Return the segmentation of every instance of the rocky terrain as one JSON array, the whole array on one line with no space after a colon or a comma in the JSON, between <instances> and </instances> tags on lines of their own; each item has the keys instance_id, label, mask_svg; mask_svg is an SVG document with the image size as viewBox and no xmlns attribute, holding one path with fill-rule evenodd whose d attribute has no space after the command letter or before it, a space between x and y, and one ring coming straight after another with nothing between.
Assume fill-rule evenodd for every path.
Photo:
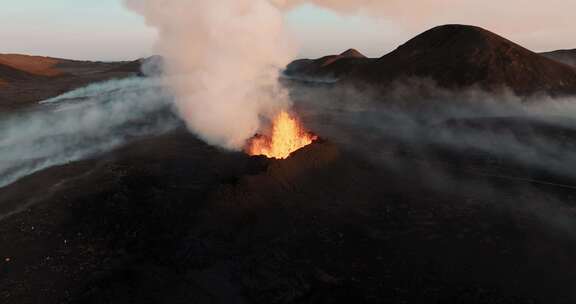
<instances>
[{"instance_id":1,"label":"rocky terrain","mask_svg":"<svg viewBox=\"0 0 576 304\"><path fill-rule=\"evenodd\" d=\"M486 154L474 161L466 151L436 148L438 157L416 157L391 141L394 165L376 164L327 142L320 141L298 152L284 162L216 150L182 131L156 138L143 140L100 158L53 168L26 178L2 190L3 203L24 209L1 220L0 246L4 261L1 266L0 295L4 303L136 303L144 301L155 303L341 303L345 302L376 303L383 301L415 303L423 301L462 303L563 303L572 296L572 285L576 280L571 258L576 252L570 225L551 228L542 214L560 212L558 220L571 217L573 205L554 205L552 196L571 201L573 190L506 177L501 167L483 172L471 169L491 158ZM442 180L460 180L443 186L433 183L425 177L430 168L447 175ZM503 165L514 167L514 162L502 160ZM444 187L458 187L448 192Z\"/></svg>"}]
</instances>

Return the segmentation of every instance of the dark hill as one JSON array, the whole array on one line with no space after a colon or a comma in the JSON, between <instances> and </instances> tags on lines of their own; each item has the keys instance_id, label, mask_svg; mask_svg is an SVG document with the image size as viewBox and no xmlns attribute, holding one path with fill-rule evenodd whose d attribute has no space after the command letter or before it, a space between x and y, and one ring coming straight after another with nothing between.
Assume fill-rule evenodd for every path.
<instances>
[{"instance_id":1,"label":"dark hill","mask_svg":"<svg viewBox=\"0 0 576 304\"><path fill-rule=\"evenodd\" d=\"M144 59L140 59L124 63L117 66L109 70L111 72L126 72L140 74L142 65L145 61L146 59L142 58Z\"/></svg>"},{"instance_id":2,"label":"dark hill","mask_svg":"<svg viewBox=\"0 0 576 304\"><path fill-rule=\"evenodd\" d=\"M355 49L350 49L340 54L340 56L345 57L363 58L366 58L366 56L365 56L361 53Z\"/></svg>"},{"instance_id":3,"label":"dark hill","mask_svg":"<svg viewBox=\"0 0 576 304\"><path fill-rule=\"evenodd\" d=\"M557 94L576 93L576 69L535 53L517 44L480 27L461 25L444 25L429 30L419 35L390 53L378 59L375 63L350 73L350 77L381 85L403 78L430 78L443 87L455 89L472 86L490 90L508 87L518 94L525 95L541 92Z\"/></svg>"},{"instance_id":4,"label":"dark hill","mask_svg":"<svg viewBox=\"0 0 576 304\"><path fill-rule=\"evenodd\" d=\"M0 54L0 64L11 67L18 70L31 74L41 76L59 76L65 73L57 68L57 67L60 62L66 61L67 60L48 57L38 56L34 56L19 54Z\"/></svg>"},{"instance_id":5,"label":"dark hill","mask_svg":"<svg viewBox=\"0 0 576 304\"><path fill-rule=\"evenodd\" d=\"M155 56L146 57L120 64L107 71L110 72L115 72L132 73L139 76L157 76L162 75L163 71L164 62L162 57L157 55L153 55Z\"/></svg>"},{"instance_id":6,"label":"dark hill","mask_svg":"<svg viewBox=\"0 0 576 304\"><path fill-rule=\"evenodd\" d=\"M307 79L338 79L341 75L349 73L352 70L361 65L372 61L355 49L350 49L340 54L325 56L315 60L305 59L297 60L291 63L286 69L285 74L292 77Z\"/></svg>"},{"instance_id":7,"label":"dark hill","mask_svg":"<svg viewBox=\"0 0 576 304\"><path fill-rule=\"evenodd\" d=\"M36 76L26 72L14 68L3 64L0 64L0 83L10 83L16 81L31 80L36 78Z\"/></svg>"},{"instance_id":8,"label":"dark hill","mask_svg":"<svg viewBox=\"0 0 576 304\"><path fill-rule=\"evenodd\" d=\"M576 67L576 49L571 49L569 50L560 50L542 53L539 53L542 55L548 58L567 64Z\"/></svg>"},{"instance_id":9,"label":"dark hill","mask_svg":"<svg viewBox=\"0 0 576 304\"><path fill-rule=\"evenodd\" d=\"M350 49L338 55L331 55L323 57L315 61L316 64L321 66L322 67L326 67L340 60L345 59L363 59L368 58L356 50L354 49Z\"/></svg>"},{"instance_id":10,"label":"dark hill","mask_svg":"<svg viewBox=\"0 0 576 304\"><path fill-rule=\"evenodd\" d=\"M124 72L133 72L136 64L142 62L144 59L132 61L107 62L95 61L88 61L74 60L42 56L37 56L21 54L0 54L0 64L30 74L37 76L53 77L60 76L83 76L89 74L95 74L117 69Z\"/></svg>"}]
</instances>

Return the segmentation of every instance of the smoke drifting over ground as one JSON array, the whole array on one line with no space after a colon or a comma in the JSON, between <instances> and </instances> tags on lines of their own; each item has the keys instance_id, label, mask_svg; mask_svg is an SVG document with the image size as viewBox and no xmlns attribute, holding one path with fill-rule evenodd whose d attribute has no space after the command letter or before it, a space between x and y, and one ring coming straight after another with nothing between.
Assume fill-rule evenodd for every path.
<instances>
[{"instance_id":1,"label":"smoke drifting over ground","mask_svg":"<svg viewBox=\"0 0 576 304\"><path fill-rule=\"evenodd\" d=\"M573 214L571 196L576 189L575 177L576 158L573 152L576 147L576 104L574 98L555 99L545 96L521 98L507 92L492 93L471 89L456 92L441 89L426 81L415 81L408 84L397 84L386 94L375 94L341 86L300 84L291 85L292 98L305 124L324 139L337 143L340 148L358 155L373 164L373 170L380 170L394 176L413 176L435 191L468 198L472 203L495 204L517 216L524 214L537 217L553 231L568 234L572 240L576 238L576 227L572 220ZM417 91L417 87L426 87L425 92Z\"/></svg>"},{"instance_id":2,"label":"smoke drifting over ground","mask_svg":"<svg viewBox=\"0 0 576 304\"><path fill-rule=\"evenodd\" d=\"M531 179L543 178L545 183L558 181L571 187L576 187L569 182L576 176L572 169L576 164L576 159L573 155L576 137L576 108L573 98L554 99L546 96L533 97L528 99L518 97L510 93L491 93L472 89L456 92L434 87L425 81L407 85L399 84L386 94L382 95L360 92L352 88L315 86L311 88L300 84L292 87L292 95L306 125L321 136L342 146L355 151L373 160L394 163L395 155L400 151L410 154L412 158L436 158L443 163L449 163L451 157L446 157L445 153L454 153L467 161L463 163L454 162L453 166L480 167L492 173ZM415 88L425 86L427 93L418 92Z\"/></svg>"},{"instance_id":3,"label":"smoke drifting over ground","mask_svg":"<svg viewBox=\"0 0 576 304\"><path fill-rule=\"evenodd\" d=\"M178 126L179 121L171 112L171 97L163 91L158 80L135 78L97 84L73 91L52 99L45 101L39 106L25 112L8 114L0 120L0 187L7 185L22 177L46 168L78 160L111 150L135 138L163 133Z\"/></svg>"}]
</instances>

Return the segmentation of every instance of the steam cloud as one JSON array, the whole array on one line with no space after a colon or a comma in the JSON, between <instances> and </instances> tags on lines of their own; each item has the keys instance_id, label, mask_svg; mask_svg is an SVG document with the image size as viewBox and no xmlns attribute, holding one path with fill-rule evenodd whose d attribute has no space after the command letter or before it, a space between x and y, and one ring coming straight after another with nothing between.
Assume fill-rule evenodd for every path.
<instances>
[{"instance_id":1,"label":"steam cloud","mask_svg":"<svg viewBox=\"0 0 576 304\"><path fill-rule=\"evenodd\" d=\"M259 128L261 117L269 117L280 109L289 106L289 100L277 81L280 70L287 65L293 56L294 50L284 30L282 12L267 0L172 1L150 0L127 1L128 7L145 16L147 23L158 29L159 35L157 50L165 60L166 81L177 97L176 102L179 111L190 129L209 143L231 149L241 149L247 139L255 134Z\"/></svg>"},{"instance_id":2,"label":"steam cloud","mask_svg":"<svg viewBox=\"0 0 576 304\"><path fill-rule=\"evenodd\" d=\"M294 44L285 30L283 21L285 12L304 4L311 4L336 11L343 14L365 14L392 17L406 24L422 26L422 23L456 22L461 21L458 13L472 7L467 1L439 0L408 1L402 0L197 0L193 1L179 0L124 0L127 7L145 17L146 23L158 30L157 52L166 59L167 82L175 94L178 109L190 129L209 143L236 150L241 149L247 139L255 134L261 127L262 119L270 118L277 110L291 106L291 102L277 81L279 70L283 69L295 54ZM478 9L490 8L493 4L486 4ZM480 25L486 25L480 20L470 19ZM553 18L545 24L553 24L557 18ZM449 11L444 14L433 13L445 10ZM496 21L495 28L502 29Z\"/></svg>"},{"instance_id":3,"label":"steam cloud","mask_svg":"<svg viewBox=\"0 0 576 304\"><path fill-rule=\"evenodd\" d=\"M147 24L158 30L157 52L166 60L165 70L167 83L176 95L177 106L189 129L211 144L237 150L242 148L246 141L261 128L261 119L269 118L279 110L290 106L291 102L278 82L279 72L294 58L295 48L284 26L284 13L288 10L308 2L342 12L356 13L362 8L369 10L375 8L382 12L387 8L404 9L403 1L352 1L318 0L313 1L291 0L200 0L193 1L177 0L124 0L127 7L145 17ZM438 1L424 1L422 5L431 5Z\"/></svg>"},{"instance_id":4,"label":"steam cloud","mask_svg":"<svg viewBox=\"0 0 576 304\"><path fill-rule=\"evenodd\" d=\"M340 85L320 87L303 84L292 85L291 93L306 125L326 139L348 148L372 159L382 160L401 143L423 149L413 152L414 157L431 158L438 152L429 150L430 147L445 147L466 155L481 153L486 157L497 157L505 162L520 163L529 168L536 168L572 179L576 178L576 174L572 169L576 162L573 152L575 147L572 141L576 131L576 122L573 118L576 112L576 106L574 97L554 98L547 96L519 97L510 92L491 93L471 88L458 91L444 90L425 80L413 80L407 84L397 83L385 94L373 94ZM417 87L428 87L422 92L418 91ZM462 125L451 125L450 122L458 123Z\"/></svg>"},{"instance_id":5,"label":"steam cloud","mask_svg":"<svg viewBox=\"0 0 576 304\"><path fill-rule=\"evenodd\" d=\"M305 124L324 139L372 164L372 170L381 170L391 176L416 176L425 182L426 186L437 192L461 195L473 202L497 202L515 214L530 213L548 225L555 232L567 233L570 238L576 239L576 226L573 219L571 196L566 194L576 190L574 167L576 163L574 154L576 135L576 101L575 97L555 98L536 96L526 99L511 94L491 93L473 89L454 91L443 90L425 80L414 80L407 84L398 83L386 94L374 94L339 85L300 83L291 84L292 97ZM467 127L466 122L486 122ZM465 122L461 125L449 125L450 121ZM423 93L414 88L429 86Z\"/></svg>"},{"instance_id":6,"label":"steam cloud","mask_svg":"<svg viewBox=\"0 0 576 304\"><path fill-rule=\"evenodd\" d=\"M286 90L278 82L279 73L294 56L296 49L284 27L283 20L285 12L305 3L310 3L343 13L352 14L366 12L384 15L414 9L410 1L278 0L124 0L129 8L145 17L148 24L156 28L159 34L157 50L163 56L162 67L166 75L164 79L130 80L100 84L66 94L53 100L58 106L54 111L29 113L3 120L0 141L0 151L4 157L0 165L0 186L8 184L21 177L50 166L78 159L114 148L136 134L145 135L164 131L174 127L176 120L157 114L168 108L173 98L160 89L165 83L172 89L178 110L191 130L210 143L231 149L240 149L248 138L255 134L261 127L261 121L274 115L278 110L291 106L292 102ZM162 121L144 128L136 123L149 116L162 117ZM421 7L453 4L453 0L436 1L428 0L418 2ZM411 118L399 122L403 129L415 125L415 120ZM338 118L340 126L350 121L357 109L347 116ZM479 140L475 144L482 147L499 147L486 144ZM445 139L461 145L459 138ZM342 140L345 128L335 140ZM324 96L316 96L317 102L325 100ZM386 133L395 130L386 124ZM386 109L383 113L390 119L390 111ZM310 124L317 124L320 120L313 119ZM371 128L385 128L375 124ZM504 111L501 105L496 111ZM409 116L403 114L394 118ZM422 99L413 95L414 100Z\"/></svg>"}]
</instances>

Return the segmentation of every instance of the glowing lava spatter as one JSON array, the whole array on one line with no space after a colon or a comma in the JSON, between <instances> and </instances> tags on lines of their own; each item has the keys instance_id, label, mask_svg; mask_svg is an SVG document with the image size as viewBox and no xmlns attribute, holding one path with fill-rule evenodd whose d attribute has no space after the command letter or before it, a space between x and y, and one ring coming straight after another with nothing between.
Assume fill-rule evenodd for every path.
<instances>
[{"instance_id":1,"label":"glowing lava spatter","mask_svg":"<svg viewBox=\"0 0 576 304\"><path fill-rule=\"evenodd\" d=\"M305 131L297 119L286 111L282 111L277 115L273 121L272 128L270 136L256 136L249 141L246 150L246 152L251 155L263 155L270 158L285 159L293 152L312 143L317 137Z\"/></svg>"}]
</instances>

